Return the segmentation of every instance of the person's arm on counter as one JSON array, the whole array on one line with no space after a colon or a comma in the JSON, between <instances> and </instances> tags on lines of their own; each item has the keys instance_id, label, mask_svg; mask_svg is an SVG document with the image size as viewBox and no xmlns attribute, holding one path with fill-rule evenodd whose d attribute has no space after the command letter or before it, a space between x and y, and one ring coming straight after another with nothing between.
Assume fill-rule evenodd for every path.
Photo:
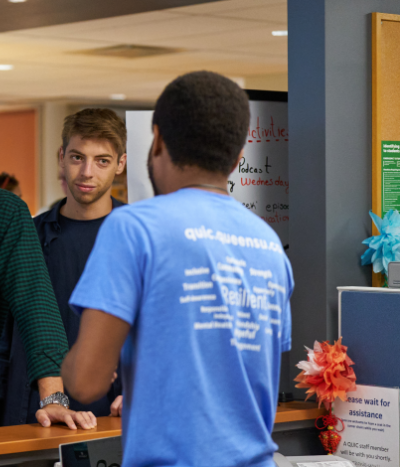
<instances>
[{"instance_id":1,"label":"person's arm on counter","mask_svg":"<svg viewBox=\"0 0 400 467\"><path fill-rule=\"evenodd\" d=\"M97 425L96 417L94 416L92 412L76 412L65 408L56 404L50 404L36 412L36 417L38 421L42 426L47 427L51 426L52 423L63 422L71 429L77 429L76 423L85 429L91 429ZM38 387L41 400L57 392L64 392L63 382L61 377L46 377L38 380Z\"/></svg>"},{"instance_id":2,"label":"person's arm on counter","mask_svg":"<svg viewBox=\"0 0 400 467\"><path fill-rule=\"evenodd\" d=\"M120 319L98 310L90 309L85 309L82 315L78 339L63 362L62 369L62 378L72 397L84 404L91 403L106 394L109 389L118 362L121 349L130 329L130 324Z\"/></svg>"},{"instance_id":3,"label":"person's arm on counter","mask_svg":"<svg viewBox=\"0 0 400 467\"><path fill-rule=\"evenodd\" d=\"M0 294L2 305L1 321L3 325L7 311L11 312L17 323L25 349L30 383L38 382L41 399L57 391L63 392L63 384L60 374L61 363L68 350L66 335L42 253L34 224L26 204L17 197L1 190L0 241ZM87 417L51 403L38 412L38 421L44 426L49 426L53 422L66 422L70 428L77 428L70 418L85 428L92 428L95 424L90 416L88 422Z\"/></svg>"}]
</instances>

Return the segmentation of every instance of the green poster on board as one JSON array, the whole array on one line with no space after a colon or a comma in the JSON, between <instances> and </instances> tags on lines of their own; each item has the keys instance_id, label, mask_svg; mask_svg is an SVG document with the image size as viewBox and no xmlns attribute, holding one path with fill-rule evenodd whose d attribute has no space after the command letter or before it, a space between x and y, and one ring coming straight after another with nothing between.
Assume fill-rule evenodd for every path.
<instances>
[{"instance_id":1,"label":"green poster on board","mask_svg":"<svg viewBox=\"0 0 400 467\"><path fill-rule=\"evenodd\" d=\"M382 218L391 209L400 211L400 141L381 141L381 154L382 190Z\"/></svg>"}]
</instances>

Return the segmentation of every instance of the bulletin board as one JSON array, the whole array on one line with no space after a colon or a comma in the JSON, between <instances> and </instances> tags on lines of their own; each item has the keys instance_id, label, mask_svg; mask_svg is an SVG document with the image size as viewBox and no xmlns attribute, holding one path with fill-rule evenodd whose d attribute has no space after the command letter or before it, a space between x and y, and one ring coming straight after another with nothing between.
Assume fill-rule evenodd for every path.
<instances>
[{"instance_id":1,"label":"bulletin board","mask_svg":"<svg viewBox=\"0 0 400 467\"><path fill-rule=\"evenodd\" d=\"M391 209L396 209L400 211L400 15L377 13L372 13L372 211L382 217ZM373 273L373 286L383 286L383 275ZM379 234L374 224L371 228L374 236Z\"/></svg>"}]
</instances>

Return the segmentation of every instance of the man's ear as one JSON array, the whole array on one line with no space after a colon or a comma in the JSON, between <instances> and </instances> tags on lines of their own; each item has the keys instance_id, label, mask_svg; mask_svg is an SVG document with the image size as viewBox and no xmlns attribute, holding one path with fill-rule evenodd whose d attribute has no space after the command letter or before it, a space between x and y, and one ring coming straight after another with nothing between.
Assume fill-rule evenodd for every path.
<instances>
[{"instance_id":1,"label":"man's ear","mask_svg":"<svg viewBox=\"0 0 400 467\"><path fill-rule=\"evenodd\" d=\"M116 172L116 175L120 175L124 170L126 163L127 158L127 154L125 152L120 158L118 162L118 168Z\"/></svg>"},{"instance_id":2,"label":"man's ear","mask_svg":"<svg viewBox=\"0 0 400 467\"><path fill-rule=\"evenodd\" d=\"M244 152L244 147L239 154L237 159L232 167L230 174L231 173L237 168L237 167L239 163L243 156Z\"/></svg>"},{"instance_id":3,"label":"man's ear","mask_svg":"<svg viewBox=\"0 0 400 467\"><path fill-rule=\"evenodd\" d=\"M59 149L59 164L60 164L63 169L65 165L64 155L64 151L62 145Z\"/></svg>"},{"instance_id":4,"label":"man's ear","mask_svg":"<svg viewBox=\"0 0 400 467\"><path fill-rule=\"evenodd\" d=\"M158 125L154 124L153 127L153 141L151 149L151 153L152 157L155 157L161 155L163 151L163 147L165 144L160 133Z\"/></svg>"}]
</instances>

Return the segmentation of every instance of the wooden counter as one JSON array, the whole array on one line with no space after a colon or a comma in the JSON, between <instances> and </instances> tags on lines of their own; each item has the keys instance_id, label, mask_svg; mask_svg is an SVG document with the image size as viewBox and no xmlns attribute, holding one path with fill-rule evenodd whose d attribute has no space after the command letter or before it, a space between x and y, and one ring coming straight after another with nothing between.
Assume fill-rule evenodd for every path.
<instances>
[{"instance_id":1,"label":"wooden counter","mask_svg":"<svg viewBox=\"0 0 400 467\"><path fill-rule=\"evenodd\" d=\"M121 419L113 417L100 417L96 428L89 430L78 429L73 431L62 425L56 425L49 428L43 428L36 424L5 427L0 427L0 455L53 449L57 449L60 444L69 443L101 438L117 436L121 435ZM326 413L324 409L318 409L317 404L308 402L290 402L286 403L281 403L278 407L275 424L308 420L312 420L319 416Z\"/></svg>"},{"instance_id":2,"label":"wooden counter","mask_svg":"<svg viewBox=\"0 0 400 467\"><path fill-rule=\"evenodd\" d=\"M0 455L6 454L53 449L56 449L61 444L84 441L94 439L117 436L121 435L121 419L114 417L99 417L97 420L97 427L89 430L77 429L79 430L70 430L67 426L59 425L55 425L45 429L38 424L36 424L2 427L0 427Z\"/></svg>"},{"instance_id":3,"label":"wooden counter","mask_svg":"<svg viewBox=\"0 0 400 467\"><path fill-rule=\"evenodd\" d=\"M280 423L294 422L308 420L315 420L317 417L328 414L324 407L318 408L318 404L312 402L294 401L295 402L280 403L277 412L275 420L275 424Z\"/></svg>"}]
</instances>

